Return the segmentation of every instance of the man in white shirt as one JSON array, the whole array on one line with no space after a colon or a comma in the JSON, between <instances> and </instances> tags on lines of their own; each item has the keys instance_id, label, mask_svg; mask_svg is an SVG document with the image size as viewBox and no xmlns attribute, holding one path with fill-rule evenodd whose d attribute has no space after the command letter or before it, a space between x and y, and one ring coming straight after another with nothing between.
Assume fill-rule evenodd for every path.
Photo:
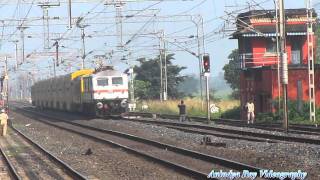
<instances>
[{"instance_id":1,"label":"man in white shirt","mask_svg":"<svg viewBox=\"0 0 320 180\"><path fill-rule=\"evenodd\" d=\"M246 106L247 112L247 123L250 124L250 122L253 124L255 116L254 113L254 104L252 100L248 101L250 102L247 102Z\"/></svg>"},{"instance_id":2,"label":"man in white shirt","mask_svg":"<svg viewBox=\"0 0 320 180\"><path fill-rule=\"evenodd\" d=\"M7 126L8 116L5 109L2 109L0 115L0 126L2 129L2 134L0 134L2 136L6 136L7 132Z\"/></svg>"}]
</instances>

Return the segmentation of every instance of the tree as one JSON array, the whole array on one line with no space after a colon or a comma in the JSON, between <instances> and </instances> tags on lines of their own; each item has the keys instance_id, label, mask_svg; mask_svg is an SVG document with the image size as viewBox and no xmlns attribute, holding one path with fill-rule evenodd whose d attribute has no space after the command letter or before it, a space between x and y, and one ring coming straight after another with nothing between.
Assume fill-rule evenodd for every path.
<instances>
[{"instance_id":1,"label":"tree","mask_svg":"<svg viewBox=\"0 0 320 180\"><path fill-rule=\"evenodd\" d=\"M230 62L223 67L224 73L224 77L227 82L233 90L232 96L235 98L237 98L239 97L240 81L240 75L239 60L238 56L239 54L238 49L234 49L228 57L229 61Z\"/></svg>"},{"instance_id":2,"label":"tree","mask_svg":"<svg viewBox=\"0 0 320 180\"><path fill-rule=\"evenodd\" d=\"M184 81L179 84L178 88L179 92L183 93L188 96L191 97L192 97L199 93L199 80L195 74L190 74L192 75L187 75L184 80Z\"/></svg>"},{"instance_id":3,"label":"tree","mask_svg":"<svg viewBox=\"0 0 320 180\"><path fill-rule=\"evenodd\" d=\"M140 62L140 65L134 67L134 71L136 75L135 79L141 81L145 83L149 83L149 85L143 87L147 90L148 93L143 95L141 94L136 94L138 98L145 99L159 99L160 95L160 65L159 56L155 58L147 60L143 58L136 60ZM168 54L166 60L167 65L168 93L168 97L173 98L179 98L182 96L181 95L178 91L178 85L185 80L185 76L181 76L180 73L186 67L181 67L172 64L172 60L174 60L174 54Z\"/></svg>"},{"instance_id":4,"label":"tree","mask_svg":"<svg viewBox=\"0 0 320 180\"><path fill-rule=\"evenodd\" d=\"M134 80L134 85L135 89L134 91L135 97L138 97L140 99L148 99L149 95L150 96L149 92L150 86L151 88L151 83L146 81L136 80Z\"/></svg>"}]
</instances>

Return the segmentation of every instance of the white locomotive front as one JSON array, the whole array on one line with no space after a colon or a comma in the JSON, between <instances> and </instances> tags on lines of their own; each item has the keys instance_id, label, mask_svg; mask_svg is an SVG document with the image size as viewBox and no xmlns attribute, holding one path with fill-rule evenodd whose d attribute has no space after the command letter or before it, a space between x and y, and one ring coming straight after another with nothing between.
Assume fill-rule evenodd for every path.
<instances>
[{"instance_id":1,"label":"white locomotive front","mask_svg":"<svg viewBox=\"0 0 320 180\"><path fill-rule=\"evenodd\" d=\"M111 115L123 113L127 109L128 89L128 78L126 74L117 71L110 67L107 67L98 71L88 69L80 70L68 75L37 82L31 89L32 99L33 104L38 107L64 110L72 112L83 112L87 114L94 114L100 116Z\"/></svg>"}]
</instances>

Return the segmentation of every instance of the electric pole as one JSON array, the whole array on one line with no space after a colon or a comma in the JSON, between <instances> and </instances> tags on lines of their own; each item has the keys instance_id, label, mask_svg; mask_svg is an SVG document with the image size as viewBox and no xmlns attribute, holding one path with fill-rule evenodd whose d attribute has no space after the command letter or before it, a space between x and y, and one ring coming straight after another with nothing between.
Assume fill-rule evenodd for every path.
<instances>
[{"instance_id":1,"label":"electric pole","mask_svg":"<svg viewBox=\"0 0 320 180\"><path fill-rule=\"evenodd\" d=\"M25 51L24 53L24 30L28 28L29 27L23 26L18 26L17 29L20 30L21 45L21 54L22 52L21 57L22 58L21 63L24 63L25 56L24 55Z\"/></svg>"},{"instance_id":2,"label":"electric pole","mask_svg":"<svg viewBox=\"0 0 320 180\"><path fill-rule=\"evenodd\" d=\"M84 28L88 27L90 25L83 25L79 23L83 20L83 17L82 17L78 18L78 19L76 23L77 27L81 29L81 33L82 47L82 58L81 69L84 69L85 67L85 56L86 58L85 51L85 35Z\"/></svg>"},{"instance_id":3,"label":"electric pole","mask_svg":"<svg viewBox=\"0 0 320 180\"><path fill-rule=\"evenodd\" d=\"M207 109L206 107L207 115L207 122L209 125L211 117L209 116L211 115L210 108L210 89L209 84L210 68L210 56L207 54L206 53L203 57L203 62L202 60L203 64L204 74L206 81L206 99Z\"/></svg>"},{"instance_id":4,"label":"electric pole","mask_svg":"<svg viewBox=\"0 0 320 180\"><path fill-rule=\"evenodd\" d=\"M15 58L16 64L15 69L17 69L19 64L18 57L18 42L20 41L16 40L12 40L14 41L9 41L15 44Z\"/></svg>"},{"instance_id":5,"label":"electric pole","mask_svg":"<svg viewBox=\"0 0 320 180\"><path fill-rule=\"evenodd\" d=\"M68 17L69 29L73 28L72 27L72 5L71 0L68 0Z\"/></svg>"},{"instance_id":6,"label":"electric pole","mask_svg":"<svg viewBox=\"0 0 320 180\"><path fill-rule=\"evenodd\" d=\"M279 0L279 15L280 21L279 19L280 26L279 24L280 34L280 50L281 62L281 74L283 94L283 127L287 133L288 131L288 115L287 96L288 74L288 65L286 49L286 38L285 25L286 21L285 17L284 0Z\"/></svg>"},{"instance_id":7,"label":"electric pole","mask_svg":"<svg viewBox=\"0 0 320 180\"><path fill-rule=\"evenodd\" d=\"M59 41L60 39L59 38L55 39L51 39L55 41L55 43L51 46L53 47L54 45L55 49L55 58L53 58L53 65L54 77L56 77L56 67L60 66L59 65Z\"/></svg>"},{"instance_id":8,"label":"electric pole","mask_svg":"<svg viewBox=\"0 0 320 180\"><path fill-rule=\"evenodd\" d=\"M7 56L5 56L5 72L6 88L5 94L6 96L6 101L7 113L9 113L9 84L8 69L8 63Z\"/></svg>"},{"instance_id":9,"label":"electric pole","mask_svg":"<svg viewBox=\"0 0 320 180\"><path fill-rule=\"evenodd\" d=\"M59 67L59 58L58 60L59 56L59 43L57 39L53 45L55 46L56 51L55 56L56 54L56 62L55 62L57 67L58 65Z\"/></svg>"},{"instance_id":10,"label":"electric pole","mask_svg":"<svg viewBox=\"0 0 320 180\"><path fill-rule=\"evenodd\" d=\"M164 61L164 101L168 100L167 99L168 93L167 95L168 84L167 69L167 59L166 55L167 57L166 48L166 43L164 39L163 43L163 47Z\"/></svg>"},{"instance_id":11,"label":"electric pole","mask_svg":"<svg viewBox=\"0 0 320 180\"><path fill-rule=\"evenodd\" d=\"M203 20L202 16L198 15L199 21L195 21L191 16L191 21L195 24L197 31L197 43L198 53L197 55L199 63L199 81L200 87L199 92L200 90L201 106L202 111L203 109L204 104L203 91L203 76L204 74L202 66L202 58L201 47L200 30L200 24L201 22L201 27L203 32ZM202 45L204 49L204 36L203 38ZM203 34L202 35L203 37Z\"/></svg>"},{"instance_id":12,"label":"electric pole","mask_svg":"<svg viewBox=\"0 0 320 180\"><path fill-rule=\"evenodd\" d=\"M162 103L163 99L163 67L162 52L162 33L160 33L159 48L159 55L160 71L160 100Z\"/></svg>"}]
</instances>

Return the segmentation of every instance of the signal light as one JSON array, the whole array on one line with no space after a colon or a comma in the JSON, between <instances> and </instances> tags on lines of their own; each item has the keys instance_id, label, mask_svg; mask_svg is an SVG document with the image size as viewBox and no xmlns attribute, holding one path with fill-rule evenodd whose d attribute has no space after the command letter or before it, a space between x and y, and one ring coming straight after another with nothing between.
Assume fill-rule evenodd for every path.
<instances>
[{"instance_id":1,"label":"signal light","mask_svg":"<svg viewBox=\"0 0 320 180\"><path fill-rule=\"evenodd\" d=\"M204 71L205 73L209 73L210 71L210 59L209 55L204 55L203 58L203 65Z\"/></svg>"}]
</instances>

